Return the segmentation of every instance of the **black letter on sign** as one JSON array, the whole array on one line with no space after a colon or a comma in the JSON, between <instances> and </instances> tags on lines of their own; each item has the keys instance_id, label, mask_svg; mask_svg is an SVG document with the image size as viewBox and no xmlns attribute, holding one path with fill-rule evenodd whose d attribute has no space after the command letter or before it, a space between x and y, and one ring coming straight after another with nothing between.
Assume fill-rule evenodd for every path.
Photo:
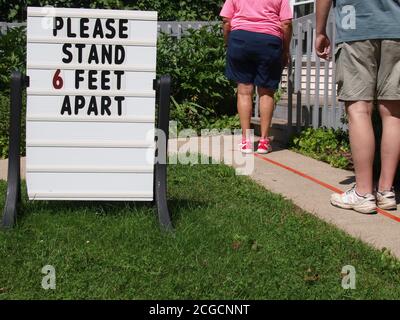
<instances>
[{"instance_id":1,"label":"black letter on sign","mask_svg":"<svg viewBox=\"0 0 400 320\"><path fill-rule=\"evenodd\" d=\"M72 113L71 107L70 100L69 96L65 96L62 106L61 112L61 116L62 114L63 116L66 111L68 114L69 115L73 114Z\"/></svg>"},{"instance_id":2,"label":"black letter on sign","mask_svg":"<svg viewBox=\"0 0 400 320\"><path fill-rule=\"evenodd\" d=\"M111 113L110 109L111 103L111 98L106 96L102 96L104 97L101 97L101 113L103 116L106 112L110 117Z\"/></svg>"},{"instance_id":3,"label":"black letter on sign","mask_svg":"<svg viewBox=\"0 0 400 320\"><path fill-rule=\"evenodd\" d=\"M54 25L53 30L53 36L57 36L57 31L62 29L64 24L64 22L62 18L63 17L55 17L53 27Z\"/></svg>"},{"instance_id":4,"label":"black letter on sign","mask_svg":"<svg viewBox=\"0 0 400 320\"><path fill-rule=\"evenodd\" d=\"M89 76L88 82L88 86L89 90L95 90L97 89L97 85L93 83L97 82L97 78L95 76L97 75L98 71L96 70L89 70L88 73L88 78Z\"/></svg>"},{"instance_id":5,"label":"black letter on sign","mask_svg":"<svg viewBox=\"0 0 400 320\"><path fill-rule=\"evenodd\" d=\"M128 38L128 33L125 33L125 31L128 31L128 26L126 25L128 22L128 20L126 19L120 19L119 22L119 37L122 38Z\"/></svg>"},{"instance_id":6,"label":"black letter on sign","mask_svg":"<svg viewBox=\"0 0 400 320\"><path fill-rule=\"evenodd\" d=\"M108 45L108 50L106 45L102 45L102 64L105 64L107 60L108 65L109 64L112 64L112 45Z\"/></svg>"},{"instance_id":7,"label":"black letter on sign","mask_svg":"<svg viewBox=\"0 0 400 320\"><path fill-rule=\"evenodd\" d=\"M68 49L72 48L72 44L64 44L62 49L63 53L68 57L63 58L62 60L63 62L68 64L69 62L70 64L73 58L73 56L72 54Z\"/></svg>"},{"instance_id":8,"label":"black letter on sign","mask_svg":"<svg viewBox=\"0 0 400 320\"><path fill-rule=\"evenodd\" d=\"M95 24L93 34L93 38L96 38L98 34L101 37L99 38L104 38L104 35L102 27L101 20L98 18L97 17Z\"/></svg>"},{"instance_id":9,"label":"black letter on sign","mask_svg":"<svg viewBox=\"0 0 400 320\"><path fill-rule=\"evenodd\" d=\"M101 70L101 89L104 90L110 90L110 85L108 84L110 81L110 80L109 76L111 72L107 70L103 70L102 72Z\"/></svg>"},{"instance_id":10,"label":"black letter on sign","mask_svg":"<svg viewBox=\"0 0 400 320\"><path fill-rule=\"evenodd\" d=\"M124 62L125 58L125 51L124 47L120 45L116 45L115 48L115 64L122 64Z\"/></svg>"},{"instance_id":11,"label":"black letter on sign","mask_svg":"<svg viewBox=\"0 0 400 320\"><path fill-rule=\"evenodd\" d=\"M93 44L92 46L91 44L91 47L88 59L88 63L91 64L93 60L96 64L99 64L99 59L96 47L97 46Z\"/></svg>"},{"instance_id":12,"label":"black letter on sign","mask_svg":"<svg viewBox=\"0 0 400 320\"><path fill-rule=\"evenodd\" d=\"M82 52L84 47L85 49L86 45L84 44L75 44L75 46L78 50L78 63L82 63L83 59L83 55Z\"/></svg>"},{"instance_id":13,"label":"black letter on sign","mask_svg":"<svg viewBox=\"0 0 400 320\"><path fill-rule=\"evenodd\" d=\"M72 29L72 23L71 18L67 18L67 37L72 38L76 38L77 36L76 34L72 32L71 27Z\"/></svg>"},{"instance_id":14,"label":"black letter on sign","mask_svg":"<svg viewBox=\"0 0 400 320\"><path fill-rule=\"evenodd\" d=\"M121 78L123 74L124 76L124 71L120 71L116 70L118 71L114 71L114 73L117 77L117 90L120 90L121 88Z\"/></svg>"},{"instance_id":15,"label":"black letter on sign","mask_svg":"<svg viewBox=\"0 0 400 320\"><path fill-rule=\"evenodd\" d=\"M116 102L117 100L118 105L117 103L118 107L118 115L121 116L122 114L122 101L126 100L124 99L126 98L121 96L117 96L113 99L115 99Z\"/></svg>"},{"instance_id":16,"label":"black letter on sign","mask_svg":"<svg viewBox=\"0 0 400 320\"><path fill-rule=\"evenodd\" d=\"M83 109L85 105L85 98L82 96L76 96L75 99L75 115L78 115L79 113L79 109Z\"/></svg>"},{"instance_id":17,"label":"black letter on sign","mask_svg":"<svg viewBox=\"0 0 400 320\"><path fill-rule=\"evenodd\" d=\"M115 22L115 20L113 19L107 19L106 22L106 28L111 32L106 34L106 38L111 39L113 39L115 37L116 33L116 31L113 25Z\"/></svg>"},{"instance_id":18,"label":"black letter on sign","mask_svg":"<svg viewBox=\"0 0 400 320\"><path fill-rule=\"evenodd\" d=\"M85 79L80 75L82 75L86 72L83 70L76 70L75 73L75 89L79 89L80 85L80 81L81 82Z\"/></svg>"},{"instance_id":19,"label":"black letter on sign","mask_svg":"<svg viewBox=\"0 0 400 320\"><path fill-rule=\"evenodd\" d=\"M89 38L89 34L84 31L86 31L90 28L87 25L88 22L89 24L89 19L87 18L81 18L80 21L80 37L83 38Z\"/></svg>"},{"instance_id":20,"label":"black letter on sign","mask_svg":"<svg viewBox=\"0 0 400 320\"><path fill-rule=\"evenodd\" d=\"M92 96L90 101L87 114L90 116L92 112L97 116L98 115L98 111L96 97L94 96Z\"/></svg>"}]
</instances>

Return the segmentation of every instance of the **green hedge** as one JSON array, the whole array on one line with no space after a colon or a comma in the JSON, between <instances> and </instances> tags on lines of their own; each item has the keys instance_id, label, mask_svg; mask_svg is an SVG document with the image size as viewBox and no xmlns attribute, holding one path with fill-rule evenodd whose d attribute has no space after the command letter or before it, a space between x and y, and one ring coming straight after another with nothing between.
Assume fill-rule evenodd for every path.
<instances>
[{"instance_id":1,"label":"green hedge","mask_svg":"<svg viewBox=\"0 0 400 320\"><path fill-rule=\"evenodd\" d=\"M324 127L319 129L309 128L302 131L298 136L294 137L291 143L291 148L298 152L310 157L326 162L335 167L346 169L352 169L352 163L350 151L349 139L347 131L330 129Z\"/></svg>"},{"instance_id":2,"label":"green hedge","mask_svg":"<svg viewBox=\"0 0 400 320\"><path fill-rule=\"evenodd\" d=\"M89 8L124 9L155 10L159 12L159 19L167 21L212 20L217 20L224 0L198 0L194 1L186 0L138 0L134 1L124 0L30 0L18 1L0 0L0 21L25 21L26 17L26 6L42 6L51 5L56 7Z\"/></svg>"},{"instance_id":3,"label":"green hedge","mask_svg":"<svg viewBox=\"0 0 400 320\"><path fill-rule=\"evenodd\" d=\"M26 65L26 36L25 27L16 28L10 29L8 33L0 37L0 92L8 92L10 85L10 75L13 70L20 70L25 73Z\"/></svg>"},{"instance_id":4,"label":"green hedge","mask_svg":"<svg viewBox=\"0 0 400 320\"><path fill-rule=\"evenodd\" d=\"M209 128L222 129L229 128L233 129L240 127L239 119L236 115L235 88L224 75L226 50L224 44L220 25L215 25L197 30L190 30L188 34L179 39L165 34L160 36L158 46L158 74L171 74L173 81L173 102L171 110L171 118L177 121L179 130L188 128L198 130Z\"/></svg>"},{"instance_id":5,"label":"green hedge","mask_svg":"<svg viewBox=\"0 0 400 320\"><path fill-rule=\"evenodd\" d=\"M9 128L10 106L10 101L9 97L4 94L0 94L0 153L0 158L8 158L9 136ZM26 104L26 100L24 96L23 102L23 106L21 124L21 130L22 134L21 145L20 152L21 150L21 155L25 155L25 127L26 129L25 120L25 115L26 110L25 108Z\"/></svg>"},{"instance_id":6,"label":"green hedge","mask_svg":"<svg viewBox=\"0 0 400 320\"><path fill-rule=\"evenodd\" d=\"M235 103L235 92L234 87L224 75L226 50L225 49L220 25L216 25L206 28L202 28L198 30L190 30L189 33L180 39L175 38L168 35L163 35L159 38L158 49L158 61L157 65L159 74L170 74L174 82L173 91L173 96L178 103L189 103L199 105L214 113L218 116L223 114L232 115L236 112L234 107Z\"/></svg>"}]
</instances>

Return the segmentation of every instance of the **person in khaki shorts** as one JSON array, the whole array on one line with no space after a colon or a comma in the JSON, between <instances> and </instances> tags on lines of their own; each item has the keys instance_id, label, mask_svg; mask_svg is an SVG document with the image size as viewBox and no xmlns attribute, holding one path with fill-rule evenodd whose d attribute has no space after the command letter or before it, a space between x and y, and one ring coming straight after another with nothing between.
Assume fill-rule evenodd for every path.
<instances>
[{"instance_id":1,"label":"person in khaki shorts","mask_svg":"<svg viewBox=\"0 0 400 320\"><path fill-rule=\"evenodd\" d=\"M349 133L356 178L356 184L345 193L332 195L331 200L332 204L341 208L352 209L362 213L372 213L376 211L377 207L388 210L397 208L394 191L392 187L400 156L400 0L317 0L316 51L320 58L329 59L332 54L330 41L326 33L327 20L332 3L335 11L337 35L337 47L334 53L336 62L336 76L338 95L339 100L344 101L349 122ZM375 140L371 116L375 100L377 102L383 126L381 149L381 174L376 190L373 185L373 164L375 149Z\"/></svg>"}]
</instances>

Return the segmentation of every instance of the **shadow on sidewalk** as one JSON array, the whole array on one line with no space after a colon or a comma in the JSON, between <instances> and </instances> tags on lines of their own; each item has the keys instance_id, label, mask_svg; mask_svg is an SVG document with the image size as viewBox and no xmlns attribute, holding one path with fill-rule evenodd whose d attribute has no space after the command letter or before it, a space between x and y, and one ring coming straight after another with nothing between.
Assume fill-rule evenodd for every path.
<instances>
[{"instance_id":1,"label":"shadow on sidewalk","mask_svg":"<svg viewBox=\"0 0 400 320\"><path fill-rule=\"evenodd\" d=\"M355 177L353 174L352 176L348 176L346 179L339 182L340 185L344 185L348 186L349 185L353 185L355 182Z\"/></svg>"}]
</instances>

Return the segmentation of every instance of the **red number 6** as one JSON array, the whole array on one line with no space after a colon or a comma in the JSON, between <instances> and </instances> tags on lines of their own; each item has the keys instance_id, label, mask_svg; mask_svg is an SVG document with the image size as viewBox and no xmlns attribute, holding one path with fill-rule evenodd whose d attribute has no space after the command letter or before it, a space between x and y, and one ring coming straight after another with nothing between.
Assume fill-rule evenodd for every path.
<instances>
[{"instance_id":1,"label":"red number 6","mask_svg":"<svg viewBox=\"0 0 400 320\"><path fill-rule=\"evenodd\" d=\"M53 87L56 89L61 89L63 86L63 80L61 76L60 77L61 70L59 69L57 69L54 75L53 80Z\"/></svg>"}]
</instances>

